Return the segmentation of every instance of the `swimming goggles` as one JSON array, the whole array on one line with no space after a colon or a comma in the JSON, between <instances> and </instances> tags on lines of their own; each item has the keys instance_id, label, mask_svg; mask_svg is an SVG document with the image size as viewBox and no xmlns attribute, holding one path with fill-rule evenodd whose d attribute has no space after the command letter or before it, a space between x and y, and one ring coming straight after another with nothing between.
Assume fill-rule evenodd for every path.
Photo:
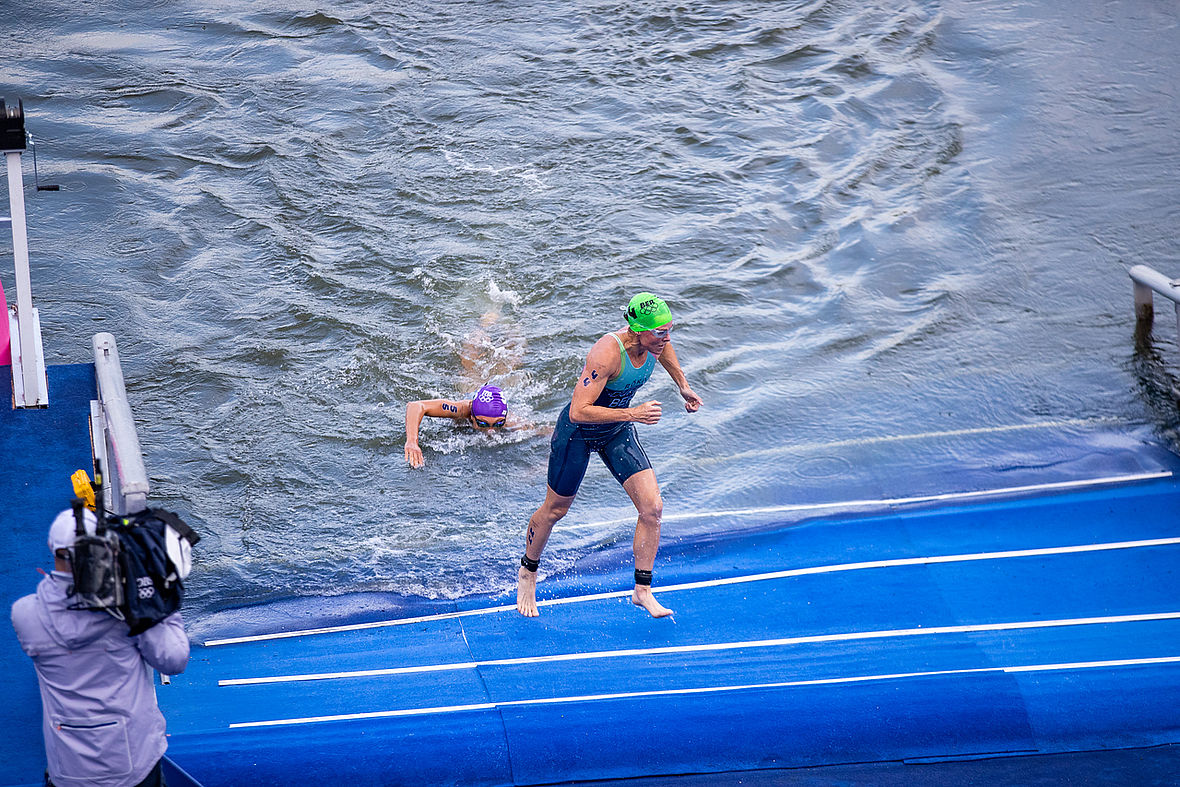
<instances>
[{"instance_id":1,"label":"swimming goggles","mask_svg":"<svg viewBox=\"0 0 1180 787\"><path fill-rule=\"evenodd\" d=\"M660 339L667 339L670 333L671 327L663 329L650 329L649 331L655 338Z\"/></svg>"},{"instance_id":2,"label":"swimming goggles","mask_svg":"<svg viewBox=\"0 0 1180 787\"><path fill-rule=\"evenodd\" d=\"M475 416L473 419L476 425L481 428L497 428L502 427L506 424L506 419L502 418L493 422L489 422Z\"/></svg>"}]
</instances>

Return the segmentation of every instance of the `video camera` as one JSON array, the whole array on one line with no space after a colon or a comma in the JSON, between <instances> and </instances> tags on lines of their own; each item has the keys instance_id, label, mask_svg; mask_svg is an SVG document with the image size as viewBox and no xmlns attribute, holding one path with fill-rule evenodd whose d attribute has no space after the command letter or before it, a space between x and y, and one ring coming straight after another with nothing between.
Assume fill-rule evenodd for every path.
<instances>
[{"instance_id":1,"label":"video camera","mask_svg":"<svg viewBox=\"0 0 1180 787\"><path fill-rule=\"evenodd\" d=\"M84 525L84 501L75 497L71 503L76 525L72 564L74 583L70 593L78 599L71 608L109 611L121 619L126 619L118 611L124 604L123 584L119 565L120 543L117 535L105 527L104 517L98 518L94 535L88 535Z\"/></svg>"},{"instance_id":2,"label":"video camera","mask_svg":"<svg viewBox=\"0 0 1180 787\"><path fill-rule=\"evenodd\" d=\"M84 526L84 500L75 497L72 503L76 526L73 562L74 584L69 593L77 598L70 608L103 611L129 624L131 636L139 634L180 609L183 599L183 581L191 571L191 549L201 537L176 514L162 509L149 508L135 514L119 517L107 515L102 506L101 471L96 465L95 507L97 522L94 535L88 534Z\"/></svg>"}]
</instances>

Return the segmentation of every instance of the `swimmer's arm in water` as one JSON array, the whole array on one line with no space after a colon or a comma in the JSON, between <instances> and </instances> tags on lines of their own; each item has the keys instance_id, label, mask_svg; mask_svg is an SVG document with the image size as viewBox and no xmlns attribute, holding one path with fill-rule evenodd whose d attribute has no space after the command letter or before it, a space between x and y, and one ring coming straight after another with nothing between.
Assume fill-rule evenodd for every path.
<instances>
[{"instance_id":1,"label":"swimmer's arm in water","mask_svg":"<svg viewBox=\"0 0 1180 787\"><path fill-rule=\"evenodd\" d=\"M476 367L482 356L482 349L488 345L489 341L486 331L482 327L465 336L459 351L459 356L461 364L468 375L474 375Z\"/></svg>"},{"instance_id":2,"label":"swimmer's arm in water","mask_svg":"<svg viewBox=\"0 0 1180 787\"><path fill-rule=\"evenodd\" d=\"M440 399L411 401L406 406L406 426L405 461L417 468L424 466L424 457L418 443L419 427L424 416L465 419L471 416L471 402Z\"/></svg>"},{"instance_id":3,"label":"swimmer's arm in water","mask_svg":"<svg viewBox=\"0 0 1180 787\"><path fill-rule=\"evenodd\" d=\"M610 408L593 405L609 380L621 373L621 361L618 345L609 333L597 341L588 354L585 365L576 383L570 406L570 420L576 423L605 423L634 422L653 424L658 422L661 414L660 402L653 400L627 408Z\"/></svg>"},{"instance_id":4,"label":"swimmer's arm in water","mask_svg":"<svg viewBox=\"0 0 1180 787\"><path fill-rule=\"evenodd\" d=\"M470 379L473 393L488 377L513 371L525 352L526 340L515 325L502 323L499 308L482 314L479 327L465 335L459 350L459 357L466 376ZM493 326L500 326L492 331ZM492 357L485 357L489 352Z\"/></svg>"},{"instance_id":5,"label":"swimmer's arm in water","mask_svg":"<svg viewBox=\"0 0 1180 787\"><path fill-rule=\"evenodd\" d=\"M681 395L685 401L685 408L688 413L696 412L701 407L702 401L691 388L680 366L674 349L670 341L665 347L658 358L659 362L667 371L677 386Z\"/></svg>"},{"instance_id":6,"label":"swimmer's arm in water","mask_svg":"<svg viewBox=\"0 0 1180 787\"><path fill-rule=\"evenodd\" d=\"M513 432L522 432L530 435L547 437L551 436L554 428L552 424L542 424L515 417L510 411L506 418L505 430Z\"/></svg>"}]
</instances>

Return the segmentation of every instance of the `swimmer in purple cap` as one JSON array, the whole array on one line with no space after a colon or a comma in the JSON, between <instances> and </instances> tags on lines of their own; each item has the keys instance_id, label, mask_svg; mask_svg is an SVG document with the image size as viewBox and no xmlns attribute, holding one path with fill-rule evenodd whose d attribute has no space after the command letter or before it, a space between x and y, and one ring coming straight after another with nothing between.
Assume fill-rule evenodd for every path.
<instances>
[{"instance_id":1,"label":"swimmer in purple cap","mask_svg":"<svg viewBox=\"0 0 1180 787\"><path fill-rule=\"evenodd\" d=\"M410 401L406 407L406 431L405 460L415 468L421 468L425 462L418 440L419 427L424 416L450 418L459 421L466 421L479 432L490 432L504 427L508 422L508 408L503 398L501 389L492 385L485 385L478 390L470 401L441 399Z\"/></svg>"}]
</instances>

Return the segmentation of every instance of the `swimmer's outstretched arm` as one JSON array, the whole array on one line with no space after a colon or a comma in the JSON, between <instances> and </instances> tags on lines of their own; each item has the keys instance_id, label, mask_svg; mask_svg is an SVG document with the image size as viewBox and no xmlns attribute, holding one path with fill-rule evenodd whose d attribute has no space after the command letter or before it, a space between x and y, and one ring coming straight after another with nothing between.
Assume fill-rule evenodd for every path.
<instances>
[{"instance_id":1,"label":"swimmer's outstretched arm","mask_svg":"<svg viewBox=\"0 0 1180 787\"><path fill-rule=\"evenodd\" d=\"M405 422L406 426L405 461L415 468L424 466L424 457L418 443L419 427L424 416L439 417L448 417L454 419L465 419L471 416L471 402L436 399L414 401L407 403Z\"/></svg>"},{"instance_id":2,"label":"swimmer's outstretched arm","mask_svg":"<svg viewBox=\"0 0 1180 787\"><path fill-rule=\"evenodd\" d=\"M670 341L664 348L658 359L660 363L667 371L677 386L685 402L685 408L687 412L696 412L702 406L702 401L691 388L680 366L674 349Z\"/></svg>"}]
</instances>

